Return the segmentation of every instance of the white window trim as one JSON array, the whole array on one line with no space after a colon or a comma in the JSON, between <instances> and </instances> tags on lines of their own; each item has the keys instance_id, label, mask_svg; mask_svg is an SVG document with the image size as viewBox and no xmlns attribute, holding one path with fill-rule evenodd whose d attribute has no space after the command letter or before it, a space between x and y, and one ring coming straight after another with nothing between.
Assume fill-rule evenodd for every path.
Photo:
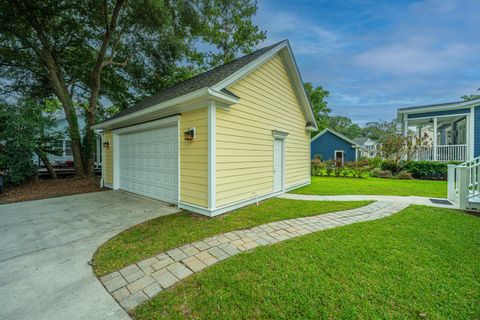
<instances>
[{"instance_id":1,"label":"white window trim","mask_svg":"<svg viewBox=\"0 0 480 320\"><path fill-rule=\"evenodd\" d=\"M334 150L334 161L336 161L336 156L337 152L341 152L342 154L342 165L344 164L345 160L345 151L343 150Z\"/></svg>"}]
</instances>

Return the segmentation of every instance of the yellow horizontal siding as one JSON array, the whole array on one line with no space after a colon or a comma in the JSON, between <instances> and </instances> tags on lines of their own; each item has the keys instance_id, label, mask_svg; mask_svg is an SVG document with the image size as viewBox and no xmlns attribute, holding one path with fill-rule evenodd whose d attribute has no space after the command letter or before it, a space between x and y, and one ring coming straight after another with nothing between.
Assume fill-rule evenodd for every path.
<instances>
[{"instance_id":1,"label":"yellow horizontal siding","mask_svg":"<svg viewBox=\"0 0 480 320\"><path fill-rule=\"evenodd\" d=\"M104 176L104 182L108 184L113 185L113 144L112 133L109 131L105 131L103 134L103 141L105 142L109 142L109 147L103 147L102 145L103 151L103 155L102 164Z\"/></svg>"},{"instance_id":2,"label":"yellow horizontal siding","mask_svg":"<svg viewBox=\"0 0 480 320\"><path fill-rule=\"evenodd\" d=\"M285 141L285 187L289 187L309 180L310 176L309 162L310 142L310 135L305 129L306 120L291 83L286 69L280 56L276 56L228 89L240 97L240 102L226 109L217 109L216 148L216 207L221 206L273 192L273 150L274 138L272 134L272 129L289 133Z\"/></svg>"},{"instance_id":3,"label":"yellow horizontal siding","mask_svg":"<svg viewBox=\"0 0 480 320\"><path fill-rule=\"evenodd\" d=\"M207 167L208 163L208 156L207 152L208 148L207 109L206 107L188 112L182 114L180 120L180 135L179 139L180 143L180 198L182 202L190 203L198 206L207 207L208 199ZM192 127L196 127L196 138L192 141L184 141L183 132Z\"/></svg>"}]
</instances>

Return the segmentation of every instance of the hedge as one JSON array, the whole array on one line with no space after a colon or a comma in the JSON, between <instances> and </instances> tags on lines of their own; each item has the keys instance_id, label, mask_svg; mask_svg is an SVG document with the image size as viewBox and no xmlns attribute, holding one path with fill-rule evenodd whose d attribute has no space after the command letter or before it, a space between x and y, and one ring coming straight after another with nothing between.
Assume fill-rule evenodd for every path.
<instances>
[{"instance_id":1,"label":"hedge","mask_svg":"<svg viewBox=\"0 0 480 320\"><path fill-rule=\"evenodd\" d=\"M419 179L423 179L446 180L447 178L448 168L447 164L459 164L459 162L450 162L424 161L412 161L404 163L402 169L407 171L411 173L414 178Z\"/></svg>"}]
</instances>

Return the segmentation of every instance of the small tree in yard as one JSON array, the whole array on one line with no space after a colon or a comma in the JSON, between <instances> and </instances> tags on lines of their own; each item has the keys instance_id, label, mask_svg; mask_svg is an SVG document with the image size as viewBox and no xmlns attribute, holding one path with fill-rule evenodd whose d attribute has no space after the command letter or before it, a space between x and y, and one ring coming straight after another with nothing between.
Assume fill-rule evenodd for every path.
<instances>
[{"instance_id":1,"label":"small tree in yard","mask_svg":"<svg viewBox=\"0 0 480 320\"><path fill-rule=\"evenodd\" d=\"M56 178L55 172L51 164L48 159L48 154L57 154L57 151L52 147L54 142L63 138L63 133L53 131L55 120L52 115L45 112L45 106L27 101L23 101L17 105L4 104L0 105L1 122L0 141L4 142L0 152L0 162L9 174L9 181L16 184L22 183L27 178L35 174L37 169L32 160L34 153L41 159L52 178Z\"/></svg>"}]
</instances>

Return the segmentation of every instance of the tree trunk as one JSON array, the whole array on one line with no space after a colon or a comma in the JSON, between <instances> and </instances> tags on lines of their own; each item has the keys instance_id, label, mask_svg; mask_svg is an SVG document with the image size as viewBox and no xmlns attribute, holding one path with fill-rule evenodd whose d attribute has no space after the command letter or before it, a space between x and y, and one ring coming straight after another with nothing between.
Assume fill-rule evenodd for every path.
<instances>
[{"instance_id":1,"label":"tree trunk","mask_svg":"<svg viewBox=\"0 0 480 320\"><path fill-rule=\"evenodd\" d=\"M57 179L57 176L55 170L52 166L49 160L47 155L43 152L37 152L37 154L44 164L52 179Z\"/></svg>"},{"instance_id":2,"label":"tree trunk","mask_svg":"<svg viewBox=\"0 0 480 320\"><path fill-rule=\"evenodd\" d=\"M49 79L56 95L62 104L69 127L69 133L74 161L75 176L84 176L85 173L82 156L82 149L80 133L78 126L78 122L75 109L68 90L61 68L58 64L52 52L46 35L41 24L37 21L36 17L30 17L33 29L34 29L41 44L40 50L36 51L40 58L45 62L45 66L47 67Z\"/></svg>"}]
</instances>

